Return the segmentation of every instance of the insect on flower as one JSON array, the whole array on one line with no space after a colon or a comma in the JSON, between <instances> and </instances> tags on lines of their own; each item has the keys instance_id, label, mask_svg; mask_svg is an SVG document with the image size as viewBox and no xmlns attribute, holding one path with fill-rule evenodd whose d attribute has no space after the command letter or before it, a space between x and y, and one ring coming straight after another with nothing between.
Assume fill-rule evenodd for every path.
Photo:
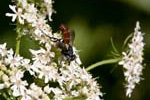
<instances>
[{"instance_id":1,"label":"insect on flower","mask_svg":"<svg viewBox=\"0 0 150 100\"><path fill-rule=\"evenodd\" d=\"M75 38L75 34L74 30L70 30L62 24L60 25L60 29L63 35L63 41L61 42L59 42L59 47L61 48L61 52L69 61L69 62L75 59L76 57L73 51L73 47L72 46Z\"/></svg>"},{"instance_id":2,"label":"insect on flower","mask_svg":"<svg viewBox=\"0 0 150 100\"><path fill-rule=\"evenodd\" d=\"M76 57L73 51L73 46L72 48L75 37L75 33L74 30L70 30L63 24L60 25L60 30L63 36L62 39L58 39L53 37L51 37L47 35L51 40L52 41L57 43L58 48L60 48L62 54L69 62L69 63L75 59Z\"/></svg>"}]
</instances>

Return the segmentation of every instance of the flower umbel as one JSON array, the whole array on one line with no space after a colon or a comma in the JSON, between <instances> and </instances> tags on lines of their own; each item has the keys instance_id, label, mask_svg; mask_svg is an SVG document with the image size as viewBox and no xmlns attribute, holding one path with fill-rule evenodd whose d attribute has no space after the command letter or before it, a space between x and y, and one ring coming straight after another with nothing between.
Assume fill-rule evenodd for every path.
<instances>
[{"instance_id":1,"label":"flower umbel","mask_svg":"<svg viewBox=\"0 0 150 100\"><path fill-rule=\"evenodd\" d=\"M67 62L66 59L61 59L62 56L60 51L57 46L58 45L56 42L52 41L50 37L53 37L57 39L61 39L63 37L57 33L51 33L53 32L50 25L49 26L48 21L52 21L51 15L54 11L52 7L53 0L34 0L34 2L31 0L15 0L16 5L9 5L10 9L15 13L8 13L5 15L12 18L12 22L17 22L16 26L17 26L16 30L18 34L19 32L18 44L20 44L20 38L24 35L29 35L33 40L38 41L39 47L41 49L34 50L31 48L29 49L32 55L32 59L23 58L25 57L20 56L19 52L15 54L13 49L8 50L6 47L6 43L1 45L0 46L0 70L0 79L2 79L0 85L0 90L7 88L10 92L9 97L14 97L18 99L25 100L72 100L74 99L79 100L83 99L90 100L100 100L103 95L96 80L92 78L92 77L85 69L80 67L81 65L79 56L75 47L73 47L73 52L77 57L70 63ZM26 79L26 77L29 77L32 79ZM15 52L19 51L17 48ZM30 75L26 76L26 73ZM20 45L16 45L16 47L18 46Z\"/></svg>"},{"instance_id":2,"label":"flower umbel","mask_svg":"<svg viewBox=\"0 0 150 100\"><path fill-rule=\"evenodd\" d=\"M136 25L133 35L132 39L130 44L128 45L129 49L127 52L122 52L123 56L122 60L118 63L121 65L123 65L123 67L125 70L124 74L126 83L125 88L126 86L126 96L131 97L131 94L133 90L135 87L135 85L139 83L142 78L140 77L142 74L143 64L142 66L143 59L143 55L144 45L143 38L143 34L140 30L139 22L137 22Z\"/></svg>"}]
</instances>

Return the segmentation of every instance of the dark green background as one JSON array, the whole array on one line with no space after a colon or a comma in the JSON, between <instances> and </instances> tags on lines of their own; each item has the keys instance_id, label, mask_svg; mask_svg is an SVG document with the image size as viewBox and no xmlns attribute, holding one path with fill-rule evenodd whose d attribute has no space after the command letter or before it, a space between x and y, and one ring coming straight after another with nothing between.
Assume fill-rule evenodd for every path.
<instances>
[{"instance_id":1,"label":"dark green background","mask_svg":"<svg viewBox=\"0 0 150 100\"><path fill-rule=\"evenodd\" d=\"M104 100L150 100L150 0L90 0L55 0L54 9L58 12L55 14L53 14L53 22L49 24L53 27L54 31L58 31L60 23L67 25L70 29L74 29L76 33L75 45L80 52L79 52L84 68L94 63L111 57L112 45L111 47L110 38L112 37L117 48L121 53L121 49L124 40L128 35L134 31L135 24L137 20L141 22L140 23L142 30L145 34L145 38L144 42L146 43L144 51L145 52L144 56L145 60L144 61L145 67L143 71L143 76L141 76L145 79L141 81L139 85L136 86L135 90L134 90L130 99L125 96L124 81L123 71L122 67L117 65L118 64L113 64L101 66L91 71L94 77L99 77L98 82L102 86L102 90L105 94L104 96ZM10 11L8 5L11 4L10 0L2 0L0 4L0 43L8 42L8 47L15 48L15 36L16 38L15 29L15 25L12 23L10 18L5 17L5 13ZM30 57L30 52L29 54L28 48L34 48L36 43L29 39L24 37L21 42L21 46L20 53L25 57Z\"/></svg>"}]
</instances>

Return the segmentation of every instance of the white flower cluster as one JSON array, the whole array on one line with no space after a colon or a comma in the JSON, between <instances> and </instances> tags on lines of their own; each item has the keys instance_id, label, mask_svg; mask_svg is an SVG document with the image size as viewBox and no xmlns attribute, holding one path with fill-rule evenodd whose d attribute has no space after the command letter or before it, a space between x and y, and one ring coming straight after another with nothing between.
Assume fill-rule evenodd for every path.
<instances>
[{"instance_id":1,"label":"white flower cluster","mask_svg":"<svg viewBox=\"0 0 150 100\"><path fill-rule=\"evenodd\" d=\"M37 1L31 0L16 0L16 5L9 5L10 9L14 12L12 13L6 13L6 16L11 17L12 17L12 22L17 21L17 25L19 32L22 35L31 34L31 36L35 38L35 39L40 41L40 43L47 43L45 42L49 41L46 35L45 37L45 34L52 37L52 32L51 28L47 23L46 17L49 16L49 21L52 21L51 16L52 13L54 12L52 8L52 0L41 0ZM18 26L21 24L21 27ZM36 3L31 3L34 2Z\"/></svg>"},{"instance_id":2,"label":"white flower cluster","mask_svg":"<svg viewBox=\"0 0 150 100\"><path fill-rule=\"evenodd\" d=\"M125 70L124 74L126 82L127 82L125 86L127 88L126 91L126 95L129 97L131 97L131 94L133 90L135 87L135 85L139 83L142 78L140 77L142 74L143 64L142 66L143 56L142 58L143 54L144 45L143 38L143 33L141 33L140 29L139 22L137 22L136 25L133 35L131 43L127 46L129 46L129 51L121 53L123 54L123 58L122 59L119 63L121 65L123 65L123 67Z\"/></svg>"},{"instance_id":3,"label":"white flower cluster","mask_svg":"<svg viewBox=\"0 0 150 100\"><path fill-rule=\"evenodd\" d=\"M48 36L58 38L58 39L62 37L56 33L52 34L52 28L48 25L46 19L48 15L49 21L52 21L51 16L53 12L52 5L52 0L16 0L16 5L9 5L10 9L15 13L7 13L6 16L12 17L12 22L17 21L17 31L22 35L26 35L26 34L30 35L33 39L38 40L41 45L40 50L34 50L30 49L30 51L33 56L31 60L20 56L21 55L15 55L13 49L7 50L6 43L0 45L0 91L6 89L9 91L9 96L13 96L22 100L64 100L64 99L69 100L79 100L83 99L88 100L102 100L101 98L103 95L96 81L92 77L85 69L80 67L81 64L80 59L75 48L73 47L74 54L76 55L76 59L68 64L65 60L61 59L55 55L55 51L53 51L54 47L57 50L56 43L52 41ZM26 72L30 73L31 80L26 79Z\"/></svg>"}]
</instances>

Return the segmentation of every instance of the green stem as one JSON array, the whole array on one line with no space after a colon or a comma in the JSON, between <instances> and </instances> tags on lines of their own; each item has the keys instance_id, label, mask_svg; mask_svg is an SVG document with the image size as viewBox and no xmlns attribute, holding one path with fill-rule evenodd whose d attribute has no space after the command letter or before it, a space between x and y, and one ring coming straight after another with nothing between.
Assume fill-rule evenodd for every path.
<instances>
[{"instance_id":1,"label":"green stem","mask_svg":"<svg viewBox=\"0 0 150 100\"><path fill-rule=\"evenodd\" d=\"M10 96L10 100L17 100L17 98L13 96L13 94L11 90L8 90L8 92Z\"/></svg>"},{"instance_id":2,"label":"green stem","mask_svg":"<svg viewBox=\"0 0 150 100\"><path fill-rule=\"evenodd\" d=\"M7 96L5 92L1 94L3 95L2 96L7 100L11 100L9 98L9 96Z\"/></svg>"},{"instance_id":3,"label":"green stem","mask_svg":"<svg viewBox=\"0 0 150 100\"><path fill-rule=\"evenodd\" d=\"M101 66L107 64L117 63L120 59L121 58L118 58L114 59L109 59L101 61L91 65L85 69L87 70L88 71L89 71L99 66Z\"/></svg>"},{"instance_id":4,"label":"green stem","mask_svg":"<svg viewBox=\"0 0 150 100\"><path fill-rule=\"evenodd\" d=\"M20 47L21 36L19 32L18 31L18 35L16 39L16 48L15 55L16 57L19 53Z\"/></svg>"}]
</instances>

